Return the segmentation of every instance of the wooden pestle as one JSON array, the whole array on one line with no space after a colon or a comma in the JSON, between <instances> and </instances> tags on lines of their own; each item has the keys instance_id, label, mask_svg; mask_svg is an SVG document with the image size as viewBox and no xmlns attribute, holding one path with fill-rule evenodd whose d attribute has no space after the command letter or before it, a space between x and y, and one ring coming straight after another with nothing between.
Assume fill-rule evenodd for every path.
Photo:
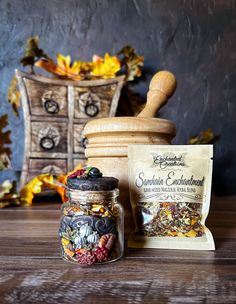
<instances>
[{"instance_id":1,"label":"wooden pestle","mask_svg":"<svg viewBox=\"0 0 236 304\"><path fill-rule=\"evenodd\" d=\"M176 78L175 77L171 72L167 71L161 71L157 73L156 73L152 79L150 83L149 90L147 96L147 100L146 104L144 108L137 116L138 117L146 117L146 118L150 117L155 117L159 109L164 105L165 105L169 98L174 94L177 84Z\"/></svg>"},{"instance_id":2,"label":"wooden pestle","mask_svg":"<svg viewBox=\"0 0 236 304\"><path fill-rule=\"evenodd\" d=\"M175 77L171 72L165 71L161 71L154 75L151 81L145 107L137 117L109 117L91 120L91 121L87 123L84 129L84 136L88 138L89 143L85 151L85 154L88 159L94 158L123 157L127 158L127 153L128 145L135 144L170 144L171 140L176 135L176 129L174 123L165 119L155 118L157 112L167 101L170 96L174 93L176 86L176 81Z\"/></svg>"}]
</instances>

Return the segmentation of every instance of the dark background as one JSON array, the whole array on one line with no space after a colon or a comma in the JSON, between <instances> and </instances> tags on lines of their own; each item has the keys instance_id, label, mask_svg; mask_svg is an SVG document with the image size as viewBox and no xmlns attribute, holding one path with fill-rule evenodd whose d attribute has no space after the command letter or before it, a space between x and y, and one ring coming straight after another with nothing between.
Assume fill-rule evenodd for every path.
<instances>
[{"instance_id":1,"label":"dark background","mask_svg":"<svg viewBox=\"0 0 236 304\"><path fill-rule=\"evenodd\" d=\"M174 96L166 106L160 111L160 116L175 121L177 128L177 135L173 143L180 144L185 144L189 136L195 135L209 127L213 129L214 133L220 135L220 141L215 144L213 188L215 194L236 194L236 188L236 104L235 100L236 96L236 2L232 0L192 0L187 1L181 0L162 1L148 0L49 0L0 0L0 100L1 104L0 115L8 112L12 134L12 147L13 151L12 170L0 173L1 181L7 177L16 179L22 165L24 126L22 112L19 119L14 116L6 97L8 86L16 68L21 68L19 61L23 54L26 40L29 36L40 35L40 45L50 57L55 58L57 51L65 55L70 54L72 58L84 60L91 60L93 53L103 56L106 51L114 55L125 45L129 44L136 48L137 52L145 56L145 71L146 79L140 81L132 86L133 90L144 98L146 94L151 76L160 69L166 69L171 71L176 75L178 82L178 87Z\"/></svg>"}]
</instances>

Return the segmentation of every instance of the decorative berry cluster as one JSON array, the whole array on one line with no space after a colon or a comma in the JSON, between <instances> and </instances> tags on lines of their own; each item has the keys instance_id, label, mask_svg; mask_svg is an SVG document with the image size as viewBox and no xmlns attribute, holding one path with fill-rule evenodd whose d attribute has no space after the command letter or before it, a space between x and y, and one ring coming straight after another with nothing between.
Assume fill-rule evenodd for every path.
<instances>
[{"instance_id":1,"label":"decorative berry cluster","mask_svg":"<svg viewBox=\"0 0 236 304\"><path fill-rule=\"evenodd\" d=\"M108 249L105 247L98 247L93 251L81 251L76 254L76 258L77 260L80 264L89 265L99 262L100 263L106 261L108 258Z\"/></svg>"},{"instance_id":2,"label":"decorative berry cluster","mask_svg":"<svg viewBox=\"0 0 236 304\"><path fill-rule=\"evenodd\" d=\"M68 178L84 178L82 179L91 178L97 178L102 177L102 173L101 172L98 168L89 166L88 166L74 172L67 177Z\"/></svg>"}]
</instances>

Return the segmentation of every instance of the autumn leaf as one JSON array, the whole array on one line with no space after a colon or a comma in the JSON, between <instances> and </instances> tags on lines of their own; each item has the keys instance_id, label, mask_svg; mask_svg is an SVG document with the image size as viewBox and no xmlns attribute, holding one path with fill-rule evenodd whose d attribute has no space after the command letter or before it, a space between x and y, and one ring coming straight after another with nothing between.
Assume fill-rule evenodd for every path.
<instances>
[{"instance_id":1,"label":"autumn leaf","mask_svg":"<svg viewBox=\"0 0 236 304\"><path fill-rule=\"evenodd\" d=\"M81 78L81 76L79 75L81 71L81 65L80 61L74 61L72 64L71 59L71 57L69 56L63 56L62 54L58 54L57 57L57 65L60 71L62 77L63 76L76 80L80 80Z\"/></svg>"},{"instance_id":2,"label":"autumn leaf","mask_svg":"<svg viewBox=\"0 0 236 304\"><path fill-rule=\"evenodd\" d=\"M21 189L20 194L20 199L22 204L27 205L31 205L35 196L36 195L42 192L43 190L48 189L53 189L57 191L59 189L58 188L62 187L62 184L58 184L57 180L58 179L52 176L54 175L46 174L42 174L37 176L30 181Z\"/></svg>"},{"instance_id":3,"label":"autumn leaf","mask_svg":"<svg viewBox=\"0 0 236 304\"><path fill-rule=\"evenodd\" d=\"M47 188L55 190L61 197L62 201L64 202L67 200L66 195L66 185L65 187L66 181L66 176L68 175L63 175L55 177L51 175L47 176L49 177L45 177L42 179L43 185L43 189Z\"/></svg>"},{"instance_id":4,"label":"autumn leaf","mask_svg":"<svg viewBox=\"0 0 236 304\"><path fill-rule=\"evenodd\" d=\"M16 182L14 181L12 182L8 180L5 180L0 186L0 209L5 207L14 206L20 205L20 200L16 190Z\"/></svg>"},{"instance_id":5,"label":"autumn leaf","mask_svg":"<svg viewBox=\"0 0 236 304\"><path fill-rule=\"evenodd\" d=\"M4 181L0 187L0 209L8 206L25 205L31 205L35 196L41 192L46 189L52 189L56 191L62 197L62 202L66 202L68 200L66 196L66 185L67 177L78 170L79 170L83 167L80 163L75 169L63 175L55 177L50 174L42 174L37 176L30 181L21 189L20 194L17 193L16 186L16 182L11 182L8 180Z\"/></svg>"},{"instance_id":6,"label":"autumn leaf","mask_svg":"<svg viewBox=\"0 0 236 304\"><path fill-rule=\"evenodd\" d=\"M20 93L18 89L18 84L16 76L14 76L11 81L9 88L8 87L8 92L7 97L8 101L12 106L13 110L17 117L18 115L19 117L19 110L18 112L20 105Z\"/></svg>"},{"instance_id":7,"label":"autumn leaf","mask_svg":"<svg viewBox=\"0 0 236 304\"><path fill-rule=\"evenodd\" d=\"M93 62L86 62L80 61L80 65L81 73L82 74L86 76L88 76L91 71L93 67Z\"/></svg>"},{"instance_id":8,"label":"autumn leaf","mask_svg":"<svg viewBox=\"0 0 236 304\"><path fill-rule=\"evenodd\" d=\"M4 130L8 125L8 116L6 115L4 115L0 117L0 170L2 170L7 168L10 166L11 152L12 154L10 147L7 145L11 144L10 134L11 132L10 130L4 131Z\"/></svg>"},{"instance_id":9,"label":"autumn leaf","mask_svg":"<svg viewBox=\"0 0 236 304\"><path fill-rule=\"evenodd\" d=\"M210 128L202 132L197 136L193 136L188 139L188 143L186 143L192 145L197 144L211 144L219 140L219 136L218 135L214 135L213 131Z\"/></svg>"},{"instance_id":10,"label":"autumn leaf","mask_svg":"<svg viewBox=\"0 0 236 304\"><path fill-rule=\"evenodd\" d=\"M39 60L35 62L35 66L43 69L57 76L61 76L62 72L63 71L60 71L59 67L54 63L52 59L46 59L42 58L44 59L39 59Z\"/></svg>"},{"instance_id":11,"label":"autumn leaf","mask_svg":"<svg viewBox=\"0 0 236 304\"><path fill-rule=\"evenodd\" d=\"M66 196L66 190L65 192L66 186L67 177L83 167L79 164L74 170L63 175L56 177L52 175L48 174L42 174L37 176L30 181L21 189L20 194L17 193L16 185L15 181L11 182L8 180L4 181L0 186L0 208L12 206L25 205L31 205L35 196L40 193L45 189L52 189L58 192L61 197L63 202L65 202L68 200Z\"/></svg>"},{"instance_id":12,"label":"autumn leaf","mask_svg":"<svg viewBox=\"0 0 236 304\"><path fill-rule=\"evenodd\" d=\"M64 78L74 80L81 80L82 77L79 74L81 70L82 65L80 61L75 61L71 66L71 60L70 56L64 56L60 54L58 54L57 59L57 64L55 64L53 60L49 59L39 59L35 64L36 67L40 67L53 74L60 78Z\"/></svg>"},{"instance_id":13,"label":"autumn leaf","mask_svg":"<svg viewBox=\"0 0 236 304\"><path fill-rule=\"evenodd\" d=\"M120 63L119 59L115 56L110 56L107 52L104 57L105 58L102 58L96 55L93 56L93 67L91 73L91 75L96 76L101 76L106 79L107 78L111 78L115 76L116 74L120 69Z\"/></svg>"},{"instance_id":14,"label":"autumn leaf","mask_svg":"<svg viewBox=\"0 0 236 304\"><path fill-rule=\"evenodd\" d=\"M42 174L37 176L30 181L21 189L20 194L20 199L23 205L31 205L35 196L36 195L40 193L45 189L55 189L59 186L55 183L56 181L52 175L48 174Z\"/></svg>"},{"instance_id":15,"label":"autumn leaf","mask_svg":"<svg viewBox=\"0 0 236 304\"><path fill-rule=\"evenodd\" d=\"M52 59L46 58L42 58L35 62L35 66L43 69L55 75L60 78L75 80L80 80L91 75L92 76L98 76L104 78L109 78L114 77L116 73L120 70L120 62L116 56L111 56L107 53L104 58L94 55L93 58L93 62L89 62L77 61L72 62L70 56L65 56L61 54L57 54L57 65Z\"/></svg>"},{"instance_id":16,"label":"autumn leaf","mask_svg":"<svg viewBox=\"0 0 236 304\"><path fill-rule=\"evenodd\" d=\"M134 48L130 46L125 46L119 51L118 55L121 55L122 57L121 62L122 66L125 66L126 70L126 75L127 73L126 79L127 81L131 81L135 79L136 77L140 77L142 73L142 69L144 62L144 57L137 54Z\"/></svg>"},{"instance_id":17,"label":"autumn leaf","mask_svg":"<svg viewBox=\"0 0 236 304\"><path fill-rule=\"evenodd\" d=\"M47 54L41 49L39 47L39 37L37 36L33 36L35 37L30 37L27 41L24 56L20 61L23 66L31 66L32 70L34 65L35 61L41 58L48 58Z\"/></svg>"},{"instance_id":18,"label":"autumn leaf","mask_svg":"<svg viewBox=\"0 0 236 304\"><path fill-rule=\"evenodd\" d=\"M21 189L20 194L21 202L26 205L31 205L33 200L34 196L42 191L42 187L43 183L40 179L39 176L37 176L29 182Z\"/></svg>"},{"instance_id":19,"label":"autumn leaf","mask_svg":"<svg viewBox=\"0 0 236 304\"><path fill-rule=\"evenodd\" d=\"M82 165L79 164L74 170L63 175L56 177L52 175L48 174L41 174L34 178L23 187L20 192L20 199L23 205L31 205L33 201L34 196L40 193L45 189L52 189L56 191L61 197L63 202L67 201L66 192L65 194L67 176L82 168Z\"/></svg>"},{"instance_id":20,"label":"autumn leaf","mask_svg":"<svg viewBox=\"0 0 236 304\"><path fill-rule=\"evenodd\" d=\"M73 80L81 80L85 78L92 79L97 78L111 78L116 76L116 73L120 71L122 66L126 69L126 81L131 81L138 77L140 77L142 73L142 67L144 63L144 57L137 54L134 48L130 46L125 46L118 54L118 56L110 56L107 52L104 57L104 59L94 54L92 62L85 62L77 60L72 62L71 57L60 54L57 55L57 62L55 62L45 53L43 49L39 48L39 36L31 37L27 40L24 57L20 60L23 66L30 66L32 74L34 72L33 67L35 66L43 69L59 78Z\"/></svg>"},{"instance_id":21,"label":"autumn leaf","mask_svg":"<svg viewBox=\"0 0 236 304\"><path fill-rule=\"evenodd\" d=\"M57 64L59 67L60 68L64 70L65 71L70 69L71 59L71 57L69 56L65 56L59 53L57 55Z\"/></svg>"}]
</instances>

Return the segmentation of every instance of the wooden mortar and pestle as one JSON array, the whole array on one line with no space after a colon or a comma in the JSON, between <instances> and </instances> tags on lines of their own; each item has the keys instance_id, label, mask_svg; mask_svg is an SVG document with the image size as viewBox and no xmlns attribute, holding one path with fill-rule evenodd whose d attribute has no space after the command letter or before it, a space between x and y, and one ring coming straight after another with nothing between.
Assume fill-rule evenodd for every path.
<instances>
[{"instance_id":1,"label":"wooden mortar and pestle","mask_svg":"<svg viewBox=\"0 0 236 304\"><path fill-rule=\"evenodd\" d=\"M168 120L164 119L155 118L158 111L168 100L173 94L176 88L176 80L174 75L167 71L160 71L152 78L147 96L147 102L144 108L137 117L112 117L92 120L85 125L84 132L84 136L88 139L88 143L85 154L88 159L88 164L97 167L103 172L104 176L112 176L119 179L120 199L125 211L125 232L128 233L133 226L133 222L132 211L129 199L128 170L128 145L137 144L154 144L165 145L170 144L176 133L176 129L174 123Z\"/></svg>"}]
</instances>

